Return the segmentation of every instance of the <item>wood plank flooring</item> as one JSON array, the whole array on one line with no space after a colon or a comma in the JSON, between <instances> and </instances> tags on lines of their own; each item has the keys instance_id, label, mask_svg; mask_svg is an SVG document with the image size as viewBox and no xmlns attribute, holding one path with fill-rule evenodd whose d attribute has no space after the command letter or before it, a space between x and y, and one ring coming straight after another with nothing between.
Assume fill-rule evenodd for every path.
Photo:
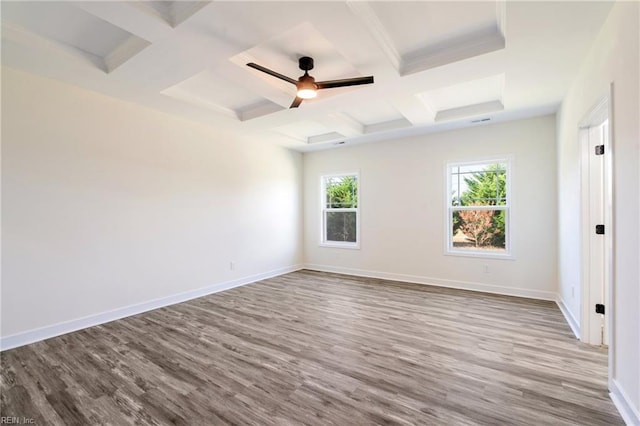
<instances>
[{"instance_id":1,"label":"wood plank flooring","mask_svg":"<svg viewBox=\"0 0 640 426\"><path fill-rule=\"evenodd\" d=\"M1 353L1 415L33 418L37 425L147 424L232 425L620 425L624 424L609 398L606 383L606 351L576 342L555 303L310 271L300 271Z\"/></svg>"}]
</instances>

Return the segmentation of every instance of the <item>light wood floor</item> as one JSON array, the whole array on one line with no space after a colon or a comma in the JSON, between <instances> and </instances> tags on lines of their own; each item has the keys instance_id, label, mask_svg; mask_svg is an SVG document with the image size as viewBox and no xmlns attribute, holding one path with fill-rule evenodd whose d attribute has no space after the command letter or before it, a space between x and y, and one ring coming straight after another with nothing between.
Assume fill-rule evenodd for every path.
<instances>
[{"instance_id":1,"label":"light wood floor","mask_svg":"<svg viewBox=\"0 0 640 426\"><path fill-rule=\"evenodd\" d=\"M623 425L608 395L606 384L606 352L576 342L555 303L308 271L302 271L4 352L1 359L2 415L33 418L37 424L81 425L96 424L311 425Z\"/></svg>"}]
</instances>

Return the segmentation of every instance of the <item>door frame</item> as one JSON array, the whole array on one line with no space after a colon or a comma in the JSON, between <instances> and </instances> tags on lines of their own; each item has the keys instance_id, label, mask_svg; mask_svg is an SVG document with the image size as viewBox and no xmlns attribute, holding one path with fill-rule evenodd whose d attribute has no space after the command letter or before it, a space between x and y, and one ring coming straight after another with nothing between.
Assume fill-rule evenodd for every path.
<instances>
[{"instance_id":1,"label":"door frame","mask_svg":"<svg viewBox=\"0 0 640 426\"><path fill-rule=\"evenodd\" d=\"M613 310L615 293L614 282L614 262L615 256L613 243L615 230L613 220L614 205L613 190L614 140L613 127L613 83L611 83L608 93L595 104L584 117L579 126L578 140L580 144L581 162L581 212L580 216L581 242L581 315L580 340L586 343L597 344L601 342L590 342L589 338L592 327L600 325L594 324L590 314L594 308L597 295L591 295L589 277L589 239L594 231L590 225L589 188L589 156L595 154L589 150L588 138L589 129L608 120L608 137L604 142L604 183L603 191L605 232L604 237L604 284L608 291L605 310L609 352L609 381L614 375L613 353L615 346L615 336L613 332L615 328Z\"/></svg>"}]
</instances>

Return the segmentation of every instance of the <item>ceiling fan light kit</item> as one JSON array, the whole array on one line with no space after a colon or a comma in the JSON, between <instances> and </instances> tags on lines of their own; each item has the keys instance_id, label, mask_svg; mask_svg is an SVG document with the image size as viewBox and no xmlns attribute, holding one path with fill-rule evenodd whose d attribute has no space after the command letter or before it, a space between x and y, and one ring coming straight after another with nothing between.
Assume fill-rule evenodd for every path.
<instances>
[{"instance_id":1,"label":"ceiling fan light kit","mask_svg":"<svg viewBox=\"0 0 640 426\"><path fill-rule=\"evenodd\" d=\"M366 84L372 84L374 80L373 76L351 78L347 79L316 82L314 78L307 73L314 68L314 62L313 58L307 56L299 58L299 68L304 71L304 75L301 76L296 80L254 63L247 63L247 66L265 73L295 85L297 89L296 97L289 108L297 108L304 99L311 99L317 97L317 90L330 88L343 87Z\"/></svg>"},{"instance_id":2,"label":"ceiling fan light kit","mask_svg":"<svg viewBox=\"0 0 640 426\"><path fill-rule=\"evenodd\" d=\"M315 98L317 95L318 86L317 85L314 78L310 76L306 73L298 79L297 85L297 97L304 99L308 99Z\"/></svg>"},{"instance_id":3,"label":"ceiling fan light kit","mask_svg":"<svg viewBox=\"0 0 640 426\"><path fill-rule=\"evenodd\" d=\"M316 89L312 88L307 88L309 89L300 88L302 89L298 89L297 94L298 97L302 99L311 99L316 97L317 93Z\"/></svg>"}]
</instances>

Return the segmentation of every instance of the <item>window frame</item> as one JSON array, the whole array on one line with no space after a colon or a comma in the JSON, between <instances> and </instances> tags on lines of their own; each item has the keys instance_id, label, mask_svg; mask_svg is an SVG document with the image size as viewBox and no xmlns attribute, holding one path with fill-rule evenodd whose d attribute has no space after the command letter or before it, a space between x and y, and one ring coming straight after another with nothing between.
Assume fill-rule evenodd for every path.
<instances>
[{"instance_id":1,"label":"window frame","mask_svg":"<svg viewBox=\"0 0 640 426\"><path fill-rule=\"evenodd\" d=\"M445 255L482 258L515 260L513 241L513 227L512 218L513 214L512 193L512 180L513 156L502 156L479 159L470 161L452 161L447 163L445 169L445 180L446 184L445 203ZM453 206L451 195L453 190L452 185L452 172L455 167L461 167L481 165L490 165L500 163L505 164L506 174L505 186L506 190L505 205L487 206ZM489 250L463 249L453 247L452 222L453 212L461 210L501 210L505 211L505 251L497 253Z\"/></svg>"},{"instance_id":2,"label":"window frame","mask_svg":"<svg viewBox=\"0 0 640 426\"><path fill-rule=\"evenodd\" d=\"M350 172L336 173L325 173L320 176L320 241L319 246L326 247L352 249L360 249L360 212L361 200L360 193L361 183L359 170ZM357 184L357 207L353 208L326 208L326 179L334 177L347 177L352 176L356 178ZM326 239L327 228L326 223L327 212L356 212L356 242L351 242L332 241Z\"/></svg>"}]
</instances>

